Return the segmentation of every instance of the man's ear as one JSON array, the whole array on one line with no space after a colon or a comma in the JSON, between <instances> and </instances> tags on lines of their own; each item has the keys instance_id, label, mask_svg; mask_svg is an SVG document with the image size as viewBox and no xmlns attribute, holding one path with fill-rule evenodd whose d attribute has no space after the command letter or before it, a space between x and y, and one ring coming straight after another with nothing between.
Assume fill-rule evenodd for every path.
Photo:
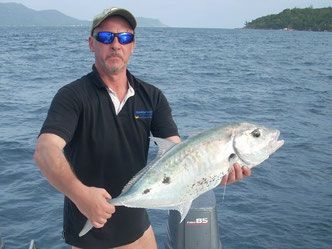
<instances>
[{"instance_id":1,"label":"man's ear","mask_svg":"<svg viewBox=\"0 0 332 249\"><path fill-rule=\"evenodd\" d=\"M136 42L136 39L134 39L132 43L131 54L133 54Z\"/></svg>"},{"instance_id":2,"label":"man's ear","mask_svg":"<svg viewBox=\"0 0 332 249\"><path fill-rule=\"evenodd\" d=\"M95 52L94 45L94 39L91 35L89 38L89 47L91 52Z\"/></svg>"}]
</instances>

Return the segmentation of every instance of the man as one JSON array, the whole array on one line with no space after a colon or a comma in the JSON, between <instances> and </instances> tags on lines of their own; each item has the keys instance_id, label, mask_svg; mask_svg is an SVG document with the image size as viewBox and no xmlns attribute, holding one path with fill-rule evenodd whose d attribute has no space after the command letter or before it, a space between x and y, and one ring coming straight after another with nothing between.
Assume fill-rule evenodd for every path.
<instances>
[{"instance_id":1,"label":"man","mask_svg":"<svg viewBox=\"0 0 332 249\"><path fill-rule=\"evenodd\" d=\"M117 8L108 8L94 19L89 40L90 49L95 55L95 62L92 72L60 89L54 98L39 136L34 157L41 171L52 185L65 195L64 210L64 237L67 243L76 248L136 248L153 249L157 247L153 231L150 225L147 213L144 209L117 207L116 212L114 206L105 201L120 194L123 187L136 173L146 165L149 145L149 139L150 131L154 136L166 138L176 143L181 141L167 100L159 89L136 78L127 69L127 64L135 46L134 34L136 26L136 21L133 15L126 10ZM250 175L250 169L246 168L242 169L236 164L228 179L223 177L222 184L232 183ZM95 228L82 237L77 237L87 218L90 220Z\"/></svg>"}]
</instances>

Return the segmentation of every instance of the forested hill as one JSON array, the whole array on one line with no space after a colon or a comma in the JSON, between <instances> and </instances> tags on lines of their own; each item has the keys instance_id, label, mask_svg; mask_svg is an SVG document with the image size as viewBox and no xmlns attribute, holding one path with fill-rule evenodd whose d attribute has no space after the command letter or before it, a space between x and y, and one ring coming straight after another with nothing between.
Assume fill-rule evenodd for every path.
<instances>
[{"instance_id":1,"label":"forested hill","mask_svg":"<svg viewBox=\"0 0 332 249\"><path fill-rule=\"evenodd\" d=\"M0 3L0 27L3 26L73 26L71 25L80 26L90 26L92 21L86 21L80 20L67 16L60 12L56 10L48 10L38 11L28 8L22 4L14 3ZM157 19L145 18L141 17L137 17L138 27L164 27L166 26Z\"/></svg>"},{"instance_id":2,"label":"forested hill","mask_svg":"<svg viewBox=\"0 0 332 249\"><path fill-rule=\"evenodd\" d=\"M245 28L252 29L280 29L295 30L318 31L332 31L332 7L315 9L311 7L308 8L300 9L301 8L287 9L278 14L270 15L258 18L250 22L246 22Z\"/></svg>"},{"instance_id":3,"label":"forested hill","mask_svg":"<svg viewBox=\"0 0 332 249\"><path fill-rule=\"evenodd\" d=\"M22 4L14 3L0 3L0 26L56 26L79 25L91 25L91 22L78 20L74 18L65 15L58 11L54 10L50 10L38 11L28 8Z\"/></svg>"}]
</instances>

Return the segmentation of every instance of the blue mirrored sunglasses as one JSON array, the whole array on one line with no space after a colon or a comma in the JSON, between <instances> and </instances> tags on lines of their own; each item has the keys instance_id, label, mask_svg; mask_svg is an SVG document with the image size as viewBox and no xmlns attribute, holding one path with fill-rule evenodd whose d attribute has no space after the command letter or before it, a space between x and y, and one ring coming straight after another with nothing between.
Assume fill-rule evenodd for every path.
<instances>
[{"instance_id":1,"label":"blue mirrored sunglasses","mask_svg":"<svg viewBox=\"0 0 332 249\"><path fill-rule=\"evenodd\" d=\"M120 44L128 44L134 41L134 34L126 32L119 33L115 33L103 31L104 32L95 33L93 36L96 40L100 42L105 44L109 44L113 42L114 38L117 37Z\"/></svg>"}]
</instances>

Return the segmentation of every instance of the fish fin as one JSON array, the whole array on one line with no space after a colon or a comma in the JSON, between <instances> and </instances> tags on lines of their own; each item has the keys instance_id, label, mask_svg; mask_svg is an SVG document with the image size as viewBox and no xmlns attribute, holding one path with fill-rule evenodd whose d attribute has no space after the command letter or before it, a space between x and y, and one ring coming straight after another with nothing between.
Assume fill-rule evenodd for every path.
<instances>
[{"instance_id":1,"label":"fish fin","mask_svg":"<svg viewBox=\"0 0 332 249\"><path fill-rule=\"evenodd\" d=\"M191 200L189 203L186 203L178 207L179 208L178 211L180 212L181 216L180 224L181 222L182 224L182 222L185 218L187 215L190 209L192 202Z\"/></svg>"},{"instance_id":2,"label":"fish fin","mask_svg":"<svg viewBox=\"0 0 332 249\"><path fill-rule=\"evenodd\" d=\"M200 134L204 132L206 130L199 129L201 130L191 130L187 132L188 139L189 138L190 138Z\"/></svg>"},{"instance_id":3,"label":"fish fin","mask_svg":"<svg viewBox=\"0 0 332 249\"><path fill-rule=\"evenodd\" d=\"M166 139L155 137L151 137L153 136L149 137L158 145L159 149L157 157L158 158L162 156L164 154L169 150L174 147L177 143L172 142Z\"/></svg>"},{"instance_id":4,"label":"fish fin","mask_svg":"<svg viewBox=\"0 0 332 249\"><path fill-rule=\"evenodd\" d=\"M179 212L181 217L180 222L180 223L184 220L188 213L191 207L192 201L189 202L180 204L178 204L170 206L162 206L154 209L171 210L175 210Z\"/></svg>"},{"instance_id":5,"label":"fish fin","mask_svg":"<svg viewBox=\"0 0 332 249\"><path fill-rule=\"evenodd\" d=\"M89 221L91 220L87 220L83 228L79 234L79 237L82 237L83 236L92 229L93 226L91 222Z\"/></svg>"},{"instance_id":6,"label":"fish fin","mask_svg":"<svg viewBox=\"0 0 332 249\"><path fill-rule=\"evenodd\" d=\"M181 204L176 206L173 206L165 209L169 209L176 210L180 213L181 217L180 223L184 220L188 213L190 209L192 202L191 200L190 202Z\"/></svg>"},{"instance_id":7,"label":"fish fin","mask_svg":"<svg viewBox=\"0 0 332 249\"><path fill-rule=\"evenodd\" d=\"M123 206L122 202L121 201L121 197L119 196L114 198L108 199L106 199L107 202L115 206Z\"/></svg>"}]
</instances>

